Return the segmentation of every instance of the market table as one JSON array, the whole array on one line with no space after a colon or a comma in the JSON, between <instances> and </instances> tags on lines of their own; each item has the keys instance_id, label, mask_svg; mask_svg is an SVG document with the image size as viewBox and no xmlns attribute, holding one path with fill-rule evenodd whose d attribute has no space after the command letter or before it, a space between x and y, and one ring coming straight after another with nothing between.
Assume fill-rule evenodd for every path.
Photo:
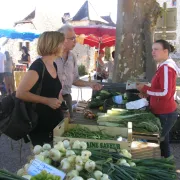
<instances>
[{"instance_id":1,"label":"market table","mask_svg":"<svg viewBox=\"0 0 180 180\"><path fill-rule=\"evenodd\" d=\"M146 138L147 138L147 135L142 136L136 132L136 134L132 134L133 136L134 141L132 143L131 147L131 151L133 158L139 158L137 159L146 158L157 158L161 157L160 152L160 148L159 143L153 143L153 142L157 142L155 138L155 135L154 137L149 135L148 139L150 140L148 141L152 141L152 142L148 142L136 141L137 139L141 139L142 141L143 137ZM84 113L80 113L74 112L74 120L75 120L74 124L94 125L98 125L96 121L97 120L87 119L85 118L83 114ZM97 110L93 110L93 112L97 112Z\"/></svg>"}]
</instances>

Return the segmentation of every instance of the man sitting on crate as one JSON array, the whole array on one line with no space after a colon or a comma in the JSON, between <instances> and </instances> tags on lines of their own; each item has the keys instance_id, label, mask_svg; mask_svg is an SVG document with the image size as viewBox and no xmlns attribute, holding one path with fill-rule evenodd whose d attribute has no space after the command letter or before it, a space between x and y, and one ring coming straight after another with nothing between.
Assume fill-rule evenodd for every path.
<instances>
[{"instance_id":1,"label":"man sitting on crate","mask_svg":"<svg viewBox=\"0 0 180 180\"><path fill-rule=\"evenodd\" d=\"M92 88L94 90L99 90L103 87L99 84L94 82L89 82L81 80L79 78L78 68L76 58L72 52L70 51L75 47L76 43L76 38L74 30L72 26L68 25L63 25L58 31L62 33L64 33L65 37L64 50L62 58L58 58L56 61L57 66L58 70L58 76L60 80L63 87L62 88L62 95L69 109L70 117L70 122L73 122L72 102L71 91L72 84L73 85L83 87L88 86Z\"/></svg>"}]
</instances>

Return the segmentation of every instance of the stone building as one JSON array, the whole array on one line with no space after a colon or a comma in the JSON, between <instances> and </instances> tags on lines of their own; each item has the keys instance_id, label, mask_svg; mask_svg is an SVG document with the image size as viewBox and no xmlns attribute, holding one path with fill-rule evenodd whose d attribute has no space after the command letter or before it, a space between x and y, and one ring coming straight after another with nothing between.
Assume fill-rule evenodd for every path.
<instances>
[{"instance_id":1,"label":"stone building","mask_svg":"<svg viewBox=\"0 0 180 180\"><path fill-rule=\"evenodd\" d=\"M177 50L180 54L180 1L178 0L157 0L158 3L162 6L163 6L163 3L166 2L167 2L167 8L177 8L177 30L176 28L177 37L175 41L172 41L173 44L174 42L175 46L176 44Z\"/></svg>"},{"instance_id":2,"label":"stone building","mask_svg":"<svg viewBox=\"0 0 180 180\"><path fill-rule=\"evenodd\" d=\"M14 28L18 30L32 31L36 31L40 33L41 33L48 30L57 30L62 24L61 18L62 16L60 13L54 12L46 9L39 6L40 7L36 7L36 9L31 12L28 16L21 20L14 23ZM6 39L3 43L3 49L4 49L10 52L10 54L12 57L14 62L17 63L18 59L19 61L21 57L21 48L22 46L26 46L29 50L29 53L31 57L31 61L36 60L34 59L38 56L37 53L36 49L37 45L37 39L36 39L33 41L24 41L20 39Z\"/></svg>"},{"instance_id":3,"label":"stone building","mask_svg":"<svg viewBox=\"0 0 180 180\"><path fill-rule=\"evenodd\" d=\"M97 12L89 1L87 0L80 8L74 17L70 18L70 13L65 13L62 10L54 10L59 7L50 8L44 5L40 5L27 16L23 19L14 23L14 28L18 30L32 31L36 31L40 33L49 30L56 30L60 28L64 24L68 23L75 26L78 25L84 25L82 26L91 25L102 24L111 25L115 26L110 17L106 16L100 17ZM1 43L3 40L3 49L9 51L14 61L16 64L21 57L21 46L25 46L29 49L29 53L31 57L32 63L38 55L36 50L37 44L37 38L33 41L24 41L20 39L8 39L0 38ZM86 71L89 72L94 69L95 59L95 51L96 51L95 47L90 47L87 45L83 45L78 42L73 51L77 59L78 66L82 64L86 67Z\"/></svg>"},{"instance_id":4,"label":"stone building","mask_svg":"<svg viewBox=\"0 0 180 180\"><path fill-rule=\"evenodd\" d=\"M64 16L65 17L69 16L67 17L69 18L63 18L63 22L66 23L70 24L73 26L83 26L94 25L98 25L115 26L115 25L111 19L110 16L99 16L97 12L91 3L87 0L83 4L75 15L75 16L71 18L69 15L69 13L65 13ZM77 44L73 51L75 55L78 60L78 65L82 64L86 66L87 72L88 72L92 71L95 67L95 62L96 52L95 54L96 49L95 47L91 47L87 45L82 45L78 43Z\"/></svg>"}]
</instances>

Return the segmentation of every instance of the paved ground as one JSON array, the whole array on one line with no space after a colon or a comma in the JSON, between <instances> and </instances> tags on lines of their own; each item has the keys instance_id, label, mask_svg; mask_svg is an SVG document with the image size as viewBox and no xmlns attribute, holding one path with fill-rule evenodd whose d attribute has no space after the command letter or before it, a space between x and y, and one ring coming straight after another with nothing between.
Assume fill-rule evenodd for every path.
<instances>
[{"instance_id":1,"label":"paved ground","mask_svg":"<svg viewBox=\"0 0 180 180\"><path fill-rule=\"evenodd\" d=\"M31 152L30 144L22 144L22 148L19 147L21 147L21 143L20 142L12 141L4 135L3 134L0 138L0 169L2 169L4 168L12 172L14 172L18 170L22 165L26 164L28 156L30 156ZM22 160L20 163L20 148L21 150L21 154Z\"/></svg>"}]
</instances>

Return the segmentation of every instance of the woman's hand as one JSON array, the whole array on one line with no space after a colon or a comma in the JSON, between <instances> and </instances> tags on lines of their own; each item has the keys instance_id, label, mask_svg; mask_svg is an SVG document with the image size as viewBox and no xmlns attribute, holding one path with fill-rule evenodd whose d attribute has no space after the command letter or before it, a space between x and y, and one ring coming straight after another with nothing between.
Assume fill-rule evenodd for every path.
<instances>
[{"instance_id":1,"label":"woman's hand","mask_svg":"<svg viewBox=\"0 0 180 180\"><path fill-rule=\"evenodd\" d=\"M141 91L144 86L144 84L140 83L136 83L136 87L138 91Z\"/></svg>"},{"instance_id":2,"label":"woman's hand","mask_svg":"<svg viewBox=\"0 0 180 180\"><path fill-rule=\"evenodd\" d=\"M59 97L58 98L61 102L64 101L63 97L61 93L59 93Z\"/></svg>"},{"instance_id":3,"label":"woman's hand","mask_svg":"<svg viewBox=\"0 0 180 180\"><path fill-rule=\"evenodd\" d=\"M98 91L102 89L102 85L98 83L94 82L88 82L90 87L94 90L97 91Z\"/></svg>"},{"instance_id":4,"label":"woman's hand","mask_svg":"<svg viewBox=\"0 0 180 180\"><path fill-rule=\"evenodd\" d=\"M47 103L46 104L53 109L58 109L61 105L62 101L56 98L47 98Z\"/></svg>"},{"instance_id":5,"label":"woman's hand","mask_svg":"<svg viewBox=\"0 0 180 180\"><path fill-rule=\"evenodd\" d=\"M137 95L141 98L147 98L148 96L148 95L144 93L140 93Z\"/></svg>"}]
</instances>

